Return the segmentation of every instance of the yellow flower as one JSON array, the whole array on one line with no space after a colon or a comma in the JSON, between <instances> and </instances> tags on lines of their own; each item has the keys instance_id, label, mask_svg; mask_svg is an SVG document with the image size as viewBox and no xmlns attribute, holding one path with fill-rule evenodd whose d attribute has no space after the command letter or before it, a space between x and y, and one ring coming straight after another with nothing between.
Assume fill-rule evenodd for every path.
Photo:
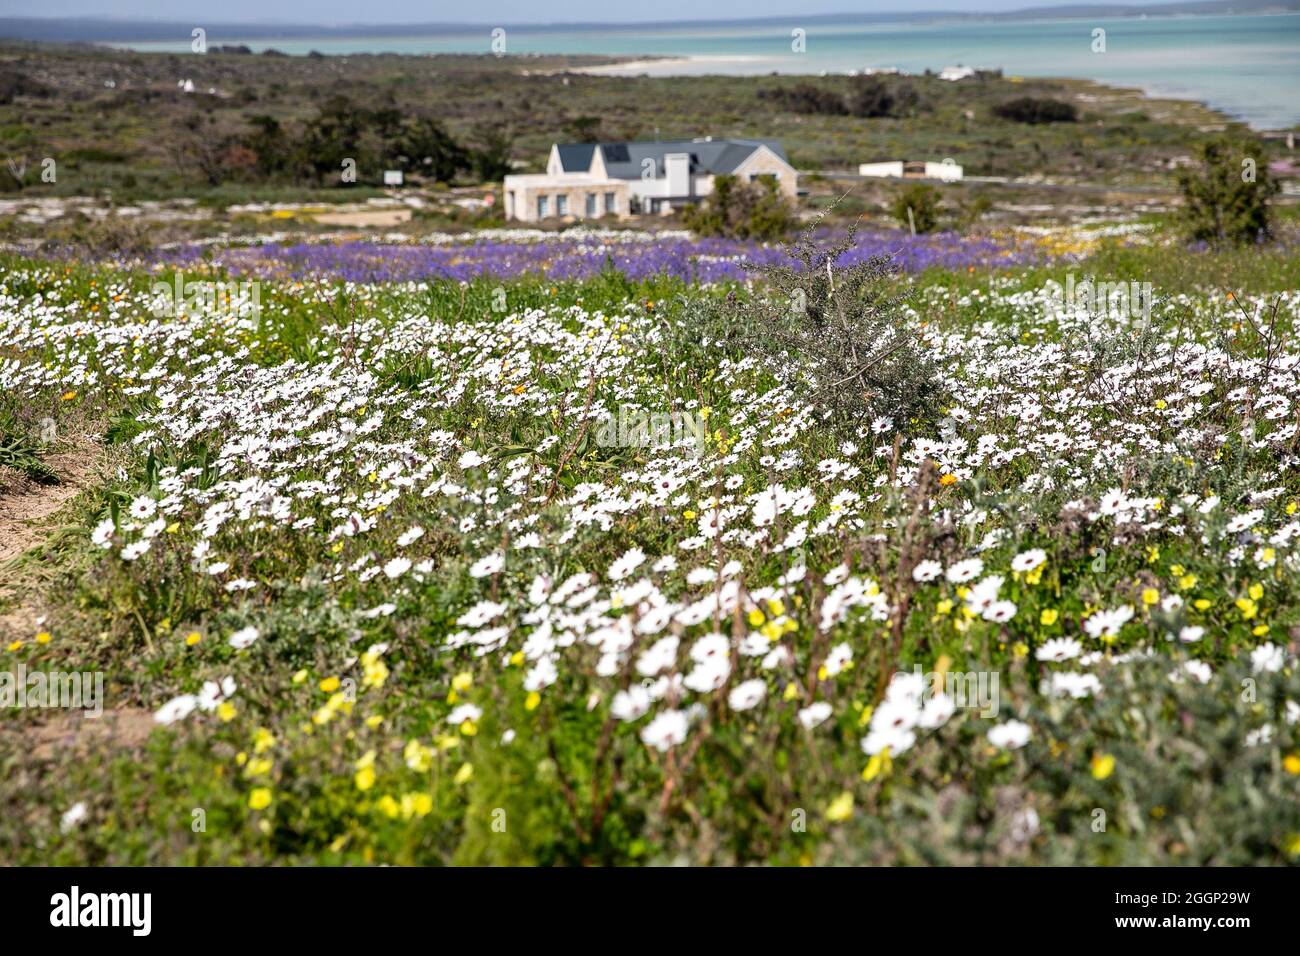
<instances>
[{"instance_id":1,"label":"yellow flower","mask_svg":"<svg viewBox=\"0 0 1300 956\"><path fill-rule=\"evenodd\" d=\"M51 634L47 631L42 631L36 634L35 639L37 643L42 645L47 644L51 641Z\"/></svg>"},{"instance_id":2,"label":"yellow flower","mask_svg":"<svg viewBox=\"0 0 1300 956\"><path fill-rule=\"evenodd\" d=\"M10 652L16 652L22 648L23 644L22 640L16 640L7 645L7 650Z\"/></svg>"},{"instance_id":3,"label":"yellow flower","mask_svg":"<svg viewBox=\"0 0 1300 956\"><path fill-rule=\"evenodd\" d=\"M373 766L364 766L355 773L354 782L357 789L364 792L370 789L375 783L376 775Z\"/></svg>"},{"instance_id":4,"label":"yellow flower","mask_svg":"<svg viewBox=\"0 0 1300 956\"><path fill-rule=\"evenodd\" d=\"M957 483L959 479L954 473L946 473L940 477L940 484L943 486L950 486Z\"/></svg>"},{"instance_id":5,"label":"yellow flower","mask_svg":"<svg viewBox=\"0 0 1300 956\"><path fill-rule=\"evenodd\" d=\"M1202 611L1208 610L1212 605L1212 601L1204 598L1194 600L1193 605L1197 610Z\"/></svg>"},{"instance_id":6,"label":"yellow flower","mask_svg":"<svg viewBox=\"0 0 1300 956\"><path fill-rule=\"evenodd\" d=\"M407 793L401 797L401 813L403 818L408 820L414 817L422 817L427 815L432 811L433 805L432 795L426 793Z\"/></svg>"},{"instance_id":7,"label":"yellow flower","mask_svg":"<svg viewBox=\"0 0 1300 956\"><path fill-rule=\"evenodd\" d=\"M526 710L531 711L535 709L540 705L541 697L539 693L535 691L531 691L528 695L525 701L525 706Z\"/></svg>"},{"instance_id":8,"label":"yellow flower","mask_svg":"<svg viewBox=\"0 0 1300 956\"><path fill-rule=\"evenodd\" d=\"M399 804L392 796L386 794L376 802L377 809L386 816L390 818L396 818L400 810Z\"/></svg>"},{"instance_id":9,"label":"yellow flower","mask_svg":"<svg viewBox=\"0 0 1300 956\"><path fill-rule=\"evenodd\" d=\"M1285 757L1283 761L1283 767L1289 774L1296 775L1300 775L1300 753L1292 753Z\"/></svg>"},{"instance_id":10,"label":"yellow flower","mask_svg":"<svg viewBox=\"0 0 1300 956\"><path fill-rule=\"evenodd\" d=\"M1141 598L1144 604L1149 606L1157 604L1160 599L1160 594L1158 590L1154 588L1147 588L1142 591Z\"/></svg>"},{"instance_id":11,"label":"yellow flower","mask_svg":"<svg viewBox=\"0 0 1300 956\"><path fill-rule=\"evenodd\" d=\"M298 685L304 683L309 676L309 672L305 668L299 670L293 674L291 680L294 685Z\"/></svg>"},{"instance_id":12,"label":"yellow flower","mask_svg":"<svg viewBox=\"0 0 1300 956\"><path fill-rule=\"evenodd\" d=\"M844 791L831 802L825 812L826 819L831 822L841 822L848 819L853 814L853 797L849 791Z\"/></svg>"},{"instance_id":13,"label":"yellow flower","mask_svg":"<svg viewBox=\"0 0 1300 956\"><path fill-rule=\"evenodd\" d=\"M1251 620L1256 616L1258 609L1256 603L1249 598L1240 598L1235 601L1236 607L1240 610L1243 620Z\"/></svg>"},{"instance_id":14,"label":"yellow flower","mask_svg":"<svg viewBox=\"0 0 1300 956\"><path fill-rule=\"evenodd\" d=\"M331 676L324 679L319 682L319 688L322 692L331 693L337 691L341 683L339 678L335 676Z\"/></svg>"},{"instance_id":15,"label":"yellow flower","mask_svg":"<svg viewBox=\"0 0 1300 956\"><path fill-rule=\"evenodd\" d=\"M1093 777L1099 781L1108 778L1113 772L1115 765L1115 759L1112 755L1106 754L1095 754L1091 761L1091 772Z\"/></svg>"},{"instance_id":16,"label":"yellow flower","mask_svg":"<svg viewBox=\"0 0 1300 956\"><path fill-rule=\"evenodd\" d=\"M1195 574L1187 574L1180 577L1178 582L1179 586L1182 590L1188 590L1192 588L1197 584L1198 578Z\"/></svg>"},{"instance_id":17,"label":"yellow flower","mask_svg":"<svg viewBox=\"0 0 1300 956\"><path fill-rule=\"evenodd\" d=\"M1055 624L1059 618L1059 611L1054 608L1044 608L1040 615L1040 623L1044 626L1050 626Z\"/></svg>"},{"instance_id":18,"label":"yellow flower","mask_svg":"<svg viewBox=\"0 0 1300 956\"><path fill-rule=\"evenodd\" d=\"M892 766L892 760L890 749L886 747L870 758L862 773L862 780L870 781L883 773L887 775L890 771Z\"/></svg>"},{"instance_id":19,"label":"yellow flower","mask_svg":"<svg viewBox=\"0 0 1300 956\"><path fill-rule=\"evenodd\" d=\"M759 608L754 608L747 613L747 621L751 627L758 627L763 624L766 619L764 614Z\"/></svg>"},{"instance_id":20,"label":"yellow flower","mask_svg":"<svg viewBox=\"0 0 1300 956\"><path fill-rule=\"evenodd\" d=\"M465 762L458 770L453 779L454 784L461 785L469 781L473 775L473 767L471 763Z\"/></svg>"},{"instance_id":21,"label":"yellow flower","mask_svg":"<svg viewBox=\"0 0 1300 956\"><path fill-rule=\"evenodd\" d=\"M413 739L406 744L403 756L408 767L417 772L426 772L430 769L433 755L433 750L417 740Z\"/></svg>"},{"instance_id":22,"label":"yellow flower","mask_svg":"<svg viewBox=\"0 0 1300 956\"><path fill-rule=\"evenodd\" d=\"M197 631L192 631L185 637L185 644L188 646L194 646L201 642L203 636Z\"/></svg>"},{"instance_id":23,"label":"yellow flower","mask_svg":"<svg viewBox=\"0 0 1300 956\"><path fill-rule=\"evenodd\" d=\"M218 706L216 712L219 719L223 722L228 722L234 719L236 715L236 708L228 701L223 701Z\"/></svg>"},{"instance_id":24,"label":"yellow flower","mask_svg":"<svg viewBox=\"0 0 1300 956\"><path fill-rule=\"evenodd\" d=\"M1266 624L1260 624L1252 629L1252 634L1258 637L1267 635L1270 630L1270 626Z\"/></svg>"},{"instance_id":25,"label":"yellow flower","mask_svg":"<svg viewBox=\"0 0 1300 956\"><path fill-rule=\"evenodd\" d=\"M255 811L265 809L272 801L272 792L269 788L263 787L253 788L250 794L248 802L249 807Z\"/></svg>"},{"instance_id":26,"label":"yellow flower","mask_svg":"<svg viewBox=\"0 0 1300 956\"><path fill-rule=\"evenodd\" d=\"M693 510L688 509L688 510L683 511L683 517L687 520L692 520L696 518L696 512Z\"/></svg>"},{"instance_id":27,"label":"yellow flower","mask_svg":"<svg viewBox=\"0 0 1300 956\"><path fill-rule=\"evenodd\" d=\"M1264 595L1264 591L1263 586L1257 583L1251 585L1248 590L1248 594L1253 600L1258 601L1262 599Z\"/></svg>"},{"instance_id":28,"label":"yellow flower","mask_svg":"<svg viewBox=\"0 0 1300 956\"><path fill-rule=\"evenodd\" d=\"M463 693L469 690L472 686L473 680L470 672L460 672L453 678L452 685L453 689L459 692Z\"/></svg>"},{"instance_id":29,"label":"yellow flower","mask_svg":"<svg viewBox=\"0 0 1300 956\"><path fill-rule=\"evenodd\" d=\"M272 732L265 728L257 728L254 733L253 738L253 745L254 753L260 754L274 746L276 740Z\"/></svg>"},{"instance_id":30,"label":"yellow flower","mask_svg":"<svg viewBox=\"0 0 1300 956\"><path fill-rule=\"evenodd\" d=\"M380 687L385 683L390 672L382 660L375 658L364 663L363 680L363 686L368 688L373 687Z\"/></svg>"}]
</instances>

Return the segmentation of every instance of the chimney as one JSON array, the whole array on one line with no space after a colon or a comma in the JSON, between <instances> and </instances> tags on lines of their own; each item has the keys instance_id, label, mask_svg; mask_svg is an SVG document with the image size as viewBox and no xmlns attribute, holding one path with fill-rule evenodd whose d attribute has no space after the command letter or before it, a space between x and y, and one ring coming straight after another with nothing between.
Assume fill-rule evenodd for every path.
<instances>
[{"instance_id":1,"label":"chimney","mask_svg":"<svg viewBox=\"0 0 1300 956\"><path fill-rule=\"evenodd\" d=\"M690 173L690 153L668 153L664 158L667 193L668 197L689 197L692 193L692 183Z\"/></svg>"}]
</instances>

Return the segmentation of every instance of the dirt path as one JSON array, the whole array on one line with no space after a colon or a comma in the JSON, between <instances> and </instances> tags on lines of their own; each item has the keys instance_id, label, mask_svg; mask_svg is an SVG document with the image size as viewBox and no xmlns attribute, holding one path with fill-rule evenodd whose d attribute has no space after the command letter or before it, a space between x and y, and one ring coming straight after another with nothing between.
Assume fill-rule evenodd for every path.
<instances>
[{"instance_id":1,"label":"dirt path","mask_svg":"<svg viewBox=\"0 0 1300 956\"><path fill-rule=\"evenodd\" d=\"M31 574L5 572L5 564L39 543L58 523L56 516L71 499L98 480L105 465L103 448L86 441L63 453L49 455L43 460L60 480L56 485L40 485L8 471L0 477L0 600L12 599L17 589L18 605L0 614L0 642L30 638L42 627L45 596ZM67 712L46 711L33 719L0 721L0 750L17 746L38 764L72 755L140 748L155 725L150 711L136 706L105 706L99 719L88 719L80 709Z\"/></svg>"},{"instance_id":2,"label":"dirt path","mask_svg":"<svg viewBox=\"0 0 1300 956\"><path fill-rule=\"evenodd\" d=\"M45 520L62 508L64 504L92 482L101 456L99 448L91 443L69 451L48 456L44 461L59 478L59 484L43 485L9 472L10 482L0 478L0 565L22 553L39 541L44 530L41 526Z\"/></svg>"},{"instance_id":3,"label":"dirt path","mask_svg":"<svg viewBox=\"0 0 1300 956\"><path fill-rule=\"evenodd\" d=\"M4 565L39 543L50 529L51 519L76 495L95 481L103 459L102 449L88 441L68 451L48 456L45 461L59 479L59 484L42 485L8 471L0 478L0 601L13 598L11 591L20 585L18 574L5 572ZM0 638L8 640L18 636L30 636L39 618L39 611L34 599L28 598L18 606L0 614Z\"/></svg>"}]
</instances>

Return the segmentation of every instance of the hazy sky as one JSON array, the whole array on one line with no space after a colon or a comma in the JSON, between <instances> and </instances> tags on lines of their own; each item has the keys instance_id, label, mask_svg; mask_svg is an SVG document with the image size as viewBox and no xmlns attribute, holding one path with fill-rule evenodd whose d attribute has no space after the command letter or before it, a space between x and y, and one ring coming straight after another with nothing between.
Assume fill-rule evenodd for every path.
<instances>
[{"instance_id":1,"label":"hazy sky","mask_svg":"<svg viewBox=\"0 0 1300 956\"><path fill-rule=\"evenodd\" d=\"M620 22L707 19L740 19L853 12L920 12L928 10L1002 11L1034 6L1060 6L1081 0L831 0L554 0L480 0L470 3L441 0L187 0L44 0L35 4L25 0L0 0L0 16L25 17L85 17L201 22L275 22L325 24L376 23L529 23L589 21Z\"/></svg>"}]
</instances>

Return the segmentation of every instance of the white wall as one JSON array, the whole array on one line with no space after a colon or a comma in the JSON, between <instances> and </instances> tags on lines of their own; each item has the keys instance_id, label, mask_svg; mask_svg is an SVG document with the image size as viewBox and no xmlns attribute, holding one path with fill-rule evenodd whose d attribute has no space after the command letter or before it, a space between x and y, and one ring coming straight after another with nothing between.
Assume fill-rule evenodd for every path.
<instances>
[{"instance_id":1,"label":"white wall","mask_svg":"<svg viewBox=\"0 0 1300 956\"><path fill-rule=\"evenodd\" d=\"M951 161L938 162L925 162L925 177L932 179L937 179L945 181L960 181L963 177L963 167Z\"/></svg>"},{"instance_id":2,"label":"white wall","mask_svg":"<svg viewBox=\"0 0 1300 956\"><path fill-rule=\"evenodd\" d=\"M869 177L902 177L904 166L902 161L890 162L867 164L861 164L858 171L860 176Z\"/></svg>"}]
</instances>

